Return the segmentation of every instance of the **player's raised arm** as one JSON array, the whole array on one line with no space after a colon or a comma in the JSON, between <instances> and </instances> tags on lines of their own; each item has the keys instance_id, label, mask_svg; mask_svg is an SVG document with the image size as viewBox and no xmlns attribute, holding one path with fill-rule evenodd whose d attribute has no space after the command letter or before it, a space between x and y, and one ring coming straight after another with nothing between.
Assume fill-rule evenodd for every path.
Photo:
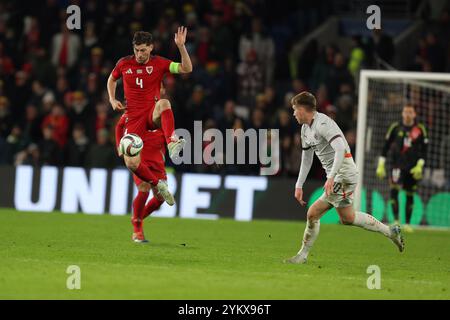
<instances>
[{"instance_id":1,"label":"player's raised arm","mask_svg":"<svg viewBox=\"0 0 450 320\"><path fill-rule=\"evenodd\" d=\"M110 75L107 82L107 89L109 97L109 100L112 106L113 110L117 111L121 111L126 109L125 108L120 101L116 100L115 95L117 85L117 81L113 76L111 73Z\"/></svg>"},{"instance_id":2,"label":"player's raised arm","mask_svg":"<svg viewBox=\"0 0 450 320\"><path fill-rule=\"evenodd\" d=\"M186 48L185 45L187 33L187 28L186 28L182 26L178 28L177 33L175 33L174 40L180 52L181 58L181 64L178 64L178 69L176 73L188 73L192 72L193 69L191 60Z\"/></svg>"}]
</instances>

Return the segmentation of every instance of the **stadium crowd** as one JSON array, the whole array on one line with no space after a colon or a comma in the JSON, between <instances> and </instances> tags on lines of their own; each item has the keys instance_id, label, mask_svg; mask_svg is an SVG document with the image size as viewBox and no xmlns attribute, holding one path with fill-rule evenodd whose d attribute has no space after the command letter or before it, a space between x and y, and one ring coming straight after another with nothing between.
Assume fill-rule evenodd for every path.
<instances>
[{"instance_id":1,"label":"stadium crowd","mask_svg":"<svg viewBox=\"0 0 450 320\"><path fill-rule=\"evenodd\" d=\"M131 38L134 32L140 30L151 31L154 37L154 53L179 62L178 52L173 40L174 31L181 24L188 27L187 47L193 63L193 73L166 77L164 83L164 94L172 103L177 127L192 130L195 119L203 122L203 129L217 128L223 131L227 128L278 128L280 133L281 165L279 175L297 176L300 161L301 145L299 129L292 116L290 97L304 90L309 90L317 94L318 110L335 119L344 132L353 152L356 141L356 74L361 66L372 67L374 53L389 62L396 53L390 36L376 33L369 39L354 38L354 47L349 56L344 56L334 44L322 47L312 40L298 60L291 61L288 54L294 44L327 18L331 13L326 1L305 2L301 1L288 1L281 6L274 1L251 0L175 1L67 1L47 0L43 1L4 1L0 3L0 164L15 164L100 167L112 168L124 163L115 155L114 126L120 114L112 112L106 91L106 80L118 58L132 54ZM411 70L438 71L449 71L449 66L438 39L449 35L430 33L417 40L416 59L411 62ZM258 166L218 166L197 165L179 167L180 170L209 172L258 173ZM82 19L81 29L69 31L66 26L66 7L71 4L77 4L81 7ZM319 178L323 173L316 163L314 172ZM448 27L448 10L445 19Z\"/></svg>"}]
</instances>

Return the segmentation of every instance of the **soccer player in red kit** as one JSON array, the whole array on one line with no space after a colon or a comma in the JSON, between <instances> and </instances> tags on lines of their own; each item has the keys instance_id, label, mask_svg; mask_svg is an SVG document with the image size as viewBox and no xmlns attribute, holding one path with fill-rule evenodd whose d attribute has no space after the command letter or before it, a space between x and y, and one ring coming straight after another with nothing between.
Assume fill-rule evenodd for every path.
<instances>
[{"instance_id":1,"label":"soccer player in red kit","mask_svg":"<svg viewBox=\"0 0 450 320\"><path fill-rule=\"evenodd\" d=\"M175 202L173 196L168 189L164 162L165 146L167 144L169 155L172 159L176 158L183 147L185 143L184 139L178 139L174 132L175 128L173 115L170 102L166 99L160 99L160 89L164 74L169 73L188 73L192 71L192 64L185 46L187 31L185 27L180 27L175 35L174 40L181 54L181 63L177 63L159 56L151 55L153 48L153 42L152 35L147 32L139 31L134 34L133 41L134 54L120 59L109 76L107 86L110 102L115 111L125 111L116 128L116 143L118 144L123 134L134 133L140 136L144 143L143 149L139 155L132 157L123 154L126 166L134 173L133 177L139 191L133 203L133 212L132 223L134 227L133 240L140 243L145 241L142 224L144 218L159 208L165 200L171 206ZM118 78L123 78L124 91L126 102L125 106L114 97ZM145 205L151 188L155 196Z\"/></svg>"}]
</instances>

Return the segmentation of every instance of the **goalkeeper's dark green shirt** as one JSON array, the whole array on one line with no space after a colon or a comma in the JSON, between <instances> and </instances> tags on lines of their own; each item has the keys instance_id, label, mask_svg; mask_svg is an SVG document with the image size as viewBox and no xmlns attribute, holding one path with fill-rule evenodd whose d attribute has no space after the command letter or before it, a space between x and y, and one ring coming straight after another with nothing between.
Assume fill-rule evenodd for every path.
<instances>
[{"instance_id":1,"label":"goalkeeper's dark green shirt","mask_svg":"<svg viewBox=\"0 0 450 320\"><path fill-rule=\"evenodd\" d=\"M382 152L382 156L386 157L390 150L390 154L392 162L392 166L401 169L409 169L415 166L419 159L426 159L426 155L428 140L428 134L425 126L421 123L415 123L411 126L406 126L398 122L396 122L391 124L387 132L385 139L385 143Z\"/></svg>"}]
</instances>

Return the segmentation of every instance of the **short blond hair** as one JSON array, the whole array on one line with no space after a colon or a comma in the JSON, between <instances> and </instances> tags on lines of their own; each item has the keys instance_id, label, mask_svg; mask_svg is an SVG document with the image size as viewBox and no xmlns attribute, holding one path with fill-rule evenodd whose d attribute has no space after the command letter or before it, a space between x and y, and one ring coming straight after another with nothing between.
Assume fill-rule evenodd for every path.
<instances>
[{"instance_id":1,"label":"short blond hair","mask_svg":"<svg viewBox=\"0 0 450 320\"><path fill-rule=\"evenodd\" d=\"M305 91L304 91L294 96L291 100L291 104L295 106L301 105L305 107L310 111L315 111L317 108L317 102L315 97L312 93Z\"/></svg>"}]
</instances>

